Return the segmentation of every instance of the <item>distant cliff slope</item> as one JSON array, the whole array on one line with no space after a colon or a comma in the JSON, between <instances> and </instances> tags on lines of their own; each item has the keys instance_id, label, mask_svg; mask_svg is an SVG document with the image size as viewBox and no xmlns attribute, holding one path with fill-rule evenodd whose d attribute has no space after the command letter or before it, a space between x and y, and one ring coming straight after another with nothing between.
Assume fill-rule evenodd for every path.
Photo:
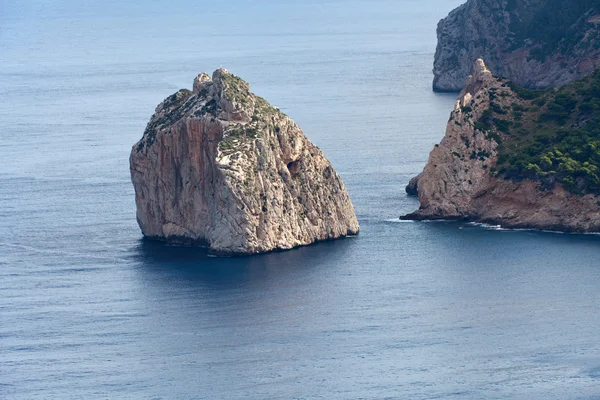
<instances>
[{"instance_id":1,"label":"distant cliff slope","mask_svg":"<svg viewBox=\"0 0 600 400\"><path fill-rule=\"evenodd\" d=\"M433 70L434 75L433 88L438 91L460 91L476 59L483 58L496 75L509 79L523 87L541 89L568 83L588 75L600 67L600 2L596 0L469 0L438 23L437 33L438 41Z\"/></svg>"},{"instance_id":2,"label":"distant cliff slope","mask_svg":"<svg viewBox=\"0 0 600 400\"><path fill-rule=\"evenodd\" d=\"M253 254L298 246L358 233L359 227L350 198L341 179L320 150L306 138L300 128L286 115L263 99L251 93L248 83L220 68L211 77L202 73L195 79L193 91L183 89L169 97L158 106L140 141L133 146L130 158L131 175L135 190L138 222L145 236L174 243L205 244L215 253L238 254Z\"/></svg>"},{"instance_id":3,"label":"distant cliff slope","mask_svg":"<svg viewBox=\"0 0 600 400\"><path fill-rule=\"evenodd\" d=\"M506 227L543 229L573 232L600 232L600 71L566 86L540 91L524 89L504 79L494 77L482 60L478 60L451 114L444 139L432 151L422 174L411 182L406 191L418 193L421 208L403 219L457 219L499 224Z\"/></svg>"}]
</instances>

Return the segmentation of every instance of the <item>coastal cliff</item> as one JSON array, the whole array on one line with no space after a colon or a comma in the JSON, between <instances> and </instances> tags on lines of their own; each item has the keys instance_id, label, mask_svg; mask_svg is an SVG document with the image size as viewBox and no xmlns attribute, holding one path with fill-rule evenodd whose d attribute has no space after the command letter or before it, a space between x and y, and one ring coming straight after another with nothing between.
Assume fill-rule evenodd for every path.
<instances>
[{"instance_id":1,"label":"coastal cliff","mask_svg":"<svg viewBox=\"0 0 600 400\"><path fill-rule=\"evenodd\" d=\"M350 198L341 179L321 151L305 137L301 129L286 115L263 99L251 93L248 83L220 68L211 77L203 73L194 80L193 91L181 90L169 97L158 106L140 141L133 146L130 158L131 177L135 189L138 224L146 237L178 243L207 245L214 253L233 254L252 254L296 247L358 233L359 227Z\"/></svg>"},{"instance_id":2,"label":"coastal cliff","mask_svg":"<svg viewBox=\"0 0 600 400\"><path fill-rule=\"evenodd\" d=\"M600 232L600 72L560 88L537 91L522 88L505 79L494 77L482 60L477 60L472 75L468 78L451 114L443 140L435 146L422 173L410 182L407 192L418 193L420 209L401 218L414 220L443 219L463 220L497 224L511 228L527 228L574 232Z\"/></svg>"},{"instance_id":3,"label":"coastal cliff","mask_svg":"<svg viewBox=\"0 0 600 400\"><path fill-rule=\"evenodd\" d=\"M435 55L433 88L437 91L460 91L476 59L483 58L496 75L509 79L522 87L540 89L561 85L574 81L590 74L600 67L600 4L595 0L568 1L560 0L469 0L439 22L437 30L438 43Z\"/></svg>"}]
</instances>

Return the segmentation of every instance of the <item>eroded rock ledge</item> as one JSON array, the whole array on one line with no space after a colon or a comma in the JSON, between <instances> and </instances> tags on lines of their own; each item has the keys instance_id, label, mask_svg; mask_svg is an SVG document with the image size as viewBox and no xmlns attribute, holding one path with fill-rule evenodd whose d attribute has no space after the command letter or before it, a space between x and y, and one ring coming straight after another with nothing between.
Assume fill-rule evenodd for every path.
<instances>
[{"instance_id":1,"label":"eroded rock ledge","mask_svg":"<svg viewBox=\"0 0 600 400\"><path fill-rule=\"evenodd\" d=\"M140 141L133 146L130 158L130 170L135 190L138 222L144 236L175 243L202 244L219 254L252 254L296 247L358 233L359 227L351 201L342 180L320 150L305 137L302 131L290 118L261 98L251 93L248 83L220 68L211 77L203 73L194 80L193 91L183 89L169 97L158 106Z\"/></svg>"},{"instance_id":2,"label":"eroded rock ledge","mask_svg":"<svg viewBox=\"0 0 600 400\"><path fill-rule=\"evenodd\" d=\"M526 166L517 175L519 164L507 167L499 161L499 151L523 151L523 143L539 141L550 149L556 138L568 134L563 125L570 128L574 135L578 135L577 129L584 129L589 116L589 105L573 96L579 106L573 105L571 114L554 116L565 120L547 122L544 118L551 116L553 100L563 99L569 90L550 90L534 99L535 93L525 92L528 101L515 92L516 88L508 81L494 77L482 60L477 60L472 75L468 78L451 114L444 138L431 152L423 172L411 182L407 191L419 193L420 209L400 218L408 220L462 220L498 224L508 228L520 228L574 232L600 232L600 196L590 193L574 162L567 160L566 154L558 160L550 160L543 170L533 163ZM597 90L590 79L573 84L573 93L592 93ZM530 126L538 126L544 134L522 138L516 136L530 134ZM582 172L597 173L595 165L582 161ZM576 177L570 188L558 182L570 182L568 173ZM559 132L551 132L556 126L560 127ZM566 168L574 168L572 173ZM505 177L512 174L511 180Z\"/></svg>"}]
</instances>

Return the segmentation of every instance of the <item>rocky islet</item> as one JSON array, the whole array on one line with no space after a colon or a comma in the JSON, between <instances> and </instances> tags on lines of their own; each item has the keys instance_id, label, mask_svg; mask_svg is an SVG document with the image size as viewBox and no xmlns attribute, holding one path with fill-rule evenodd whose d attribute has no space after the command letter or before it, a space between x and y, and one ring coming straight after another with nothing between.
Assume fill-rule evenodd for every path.
<instances>
[{"instance_id":1,"label":"rocky islet","mask_svg":"<svg viewBox=\"0 0 600 400\"><path fill-rule=\"evenodd\" d=\"M207 245L215 254L252 254L288 249L317 242L358 234L359 227L350 198L342 180L320 149L307 139L300 128L286 115L262 98L251 93L249 84L224 69L217 69L211 77L203 73L194 78L193 91L183 89L169 97L158 106L140 141L133 146L130 158L131 177L135 190L138 221L144 236L173 243Z\"/></svg>"}]
</instances>

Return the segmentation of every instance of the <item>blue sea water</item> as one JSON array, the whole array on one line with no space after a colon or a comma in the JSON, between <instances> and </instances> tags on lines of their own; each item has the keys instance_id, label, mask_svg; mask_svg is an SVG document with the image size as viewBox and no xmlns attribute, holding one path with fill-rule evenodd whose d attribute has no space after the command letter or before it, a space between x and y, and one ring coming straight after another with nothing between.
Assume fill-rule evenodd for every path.
<instances>
[{"instance_id":1,"label":"blue sea water","mask_svg":"<svg viewBox=\"0 0 600 400\"><path fill-rule=\"evenodd\" d=\"M462 1L422 0L227 1L5 0L0 3L0 399L474 399L600 399L600 237L503 230L466 224L400 222L397 217L418 208L417 200L406 196L402 187L422 168L433 145L441 139L455 96L430 91L436 22ZM136 224L133 191L129 178L128 157L131 146L139 139L155 106L166 96L190 84L197 73L224 67L250 82L254 91L285 111L326 154L345 181L354 202L362 230L360 236L290 251L246 258L213 258L203 250L144 241Z\"/></svg>"}]
</instances>

